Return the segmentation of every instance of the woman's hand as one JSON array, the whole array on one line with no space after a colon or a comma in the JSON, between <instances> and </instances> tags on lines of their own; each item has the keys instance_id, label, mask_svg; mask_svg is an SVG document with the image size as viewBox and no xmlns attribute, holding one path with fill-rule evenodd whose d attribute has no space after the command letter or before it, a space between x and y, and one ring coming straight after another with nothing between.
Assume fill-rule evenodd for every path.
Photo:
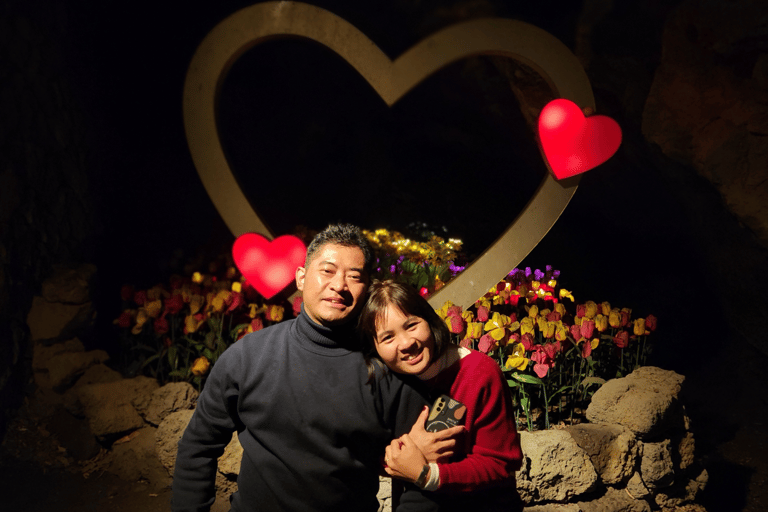
<instances>
[{"instance_id":1,"label":"woman's hand","mask_svg":"<svg viewBox=\"0 0 768 512\"><path fill-rule=\"evenodd\" d=\"M407 433L398 439L393 440L390 445L386 447L384 460L385 464L385 470L388 475L415 483L427 461L422 453Z\"/></svg>"},{"instance_id":2,"label":"woman's hand","mask_svg":"<svg viewBox=\"0 0 768 512\"><path fill-rule=\"evenodd\" d=\"M466 429L462 426L457 426L438 432L427 432L425 429L425 424L429 414L429 408L425 407L416 421L408 435L424 456L428 462L446 462L454 453L457 440Z\"/></svg>"}]
</instances>

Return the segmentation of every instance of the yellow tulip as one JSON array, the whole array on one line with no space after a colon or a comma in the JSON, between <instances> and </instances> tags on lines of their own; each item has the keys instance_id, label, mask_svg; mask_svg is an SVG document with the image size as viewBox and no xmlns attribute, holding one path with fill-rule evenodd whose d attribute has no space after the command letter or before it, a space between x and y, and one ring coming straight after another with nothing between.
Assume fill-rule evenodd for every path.
<instances>
[{"instance_id":1,"label":"yellow tulip","mask_svg":"<svg viewBox=\"0 0 768 512\"><path fill-rule=\"evenodd\" d=\"M640 336L644 335L646 333L645 328L645 319L643 318L639 318L634 321L634 324L633 331L635 335Z\"/></svg>"},{"instance_id":2,"label":"yellow tulip","mask_svg":"<svg viewBox=\"0 0 768 512\"><path fill-rule=\"evenodd\" d=\"M546 317L542 316L538 316L540 317L536 318L536 322L540 331L545 331L549 322L547 321Z\"/></svg>"},{"instance_id":3,"label":"yellow tulip","mask_svg":"<svg viewBox=\"0 0 768 512\"><path fill-rule=\"evenodd\" d=\"M446 301L440 309L436 310L437 314L444 320L447 316L447 312L450 307L453 307L453 303L449 300L450 301Z\"/></svg>"},{"instance_id":4,"label":"yellow tulip","mask_svg":"<svg viewBox=\"0 0 768 512\"><path fill-rule=\"evenodd\" d=\"M240 281L234 281L231 286L231 290L232 292L241 293L242 291L242 283L238 282Z\"/></svg>"},{"instance_id":5,"label":"yellow tulip","mask_svg":"<svg viewBox=\"0 0 768 512\"><path fill-rule=\"evenodd\" d=\"M566 340L569 331L561 321L556 322L555 335L555 339L562 342Z\"/></svg>"},{"instance_id":6,"label":"yellow tulip","mask_svg":"<svg viewBox=\"0 0 768 512\"><path fill-rule=\"evenodd\" d=\"M578 317L578 316L574 318L574 324L580 327L582 324L585 317Z\"/></svg>"},{"instance_id":7,"label":"yellow tulip","mask_svg":"<svg viewBox=\"0 0 768 512\"><path fill-rule=\"evenodd\" d=\"M467 335L466 337L474 339L478 339L482 336L483 332L483 328L484 326L482 322L468 322L467 325Z\"/></svg>"},{"instance_id":8,"label":"yellow tulip","mask_svg":"<svg viewBox=\"0 0 768 512\"><path fill-rule=\"evenodd\" d=\"M566 314L566 310L565 306L562 302L558 302L554 307L554 311L560 313L562 319Z\"/></svg>"},{"instance_id":9,"label":"yellow tulip","mask_svg":"<svg viewBox=\"0 0 768 512\"><path fill-rule=\"evenodd\" d=\"M596 315L598 311L598 307L596 303L593 301L587 301L585 304L586 308L585 317L588 319L593 319Z\"/></svg>"},{"instance_id":10,"label":"yellow tulip","mask_svg":"<svg viewBox=\"0 0 768 512\"><path fill-rule=\"evenodd\" d=\"M199 272L194 272L192 276L192 281L197 284L203 283L204 279L203 275Z\"/></svg>"},{"instance_id":11,"label":"yellow tulip","mask_svg":"<svg viewBox=\"0 0 768 512\"><path fill-rule=\"evenodd\" d=\"M205 303L205 298L200 295L192 294L189 302L190 306L190 315L194 315L200 311Z\"/></svg>"},{"instance_id":12,"label":"yellow tulip","mask_svg":"<svg viewBox=\"0 0 768 512\"><path fill-rule=\"evenodd\" d=\"M525 349L522 343L517 343L512 346L512 353L508 358L505 365L509 368L514 368L522 371L526 369L529 359L525 357Z\"/></svg>"},{"instance_id":13,"label":"yellow tulip","mask_svg":"<svg viewBox=\"0 0 768 512\"><path fill-rule=\"evenodd\" d=\"M492 338L498 341L502 339L506 334L506 327L510 325L511 320L508 316L500 314L499 312L494 312L492 317L484 326L484 330L489 332Z\"/></svg>"},{"instance_id":14,"label":"yellow tulip","mask_svg":"<svg viewBox=\"0 0 768 512\"><path fill-rule=\"evenodd\" d=\"M196 332L199 328L205 321L205 317L202 315L193 315L189 314L185 319L185 326L184 330L185 334Z\"/></svg>"},{"instance_id":15,"label":"yellow tulip","mask_svg":"<svg viewBox=\"0 0 768 512\"><path fill-rule=\"evenodd\" d=\"M548 339L554 337L556 330L556 322L549 322L545 321L545 324L542 329L542 325L540 322L539 326L543 336Z\"/></svg>"},{"instance_id":16,"label":"yellow tulip","mask_svg":"<svg viewBox=\"0 0 768 512\"><path fill-rule=\"evenodd\" d=\"M535 327L533 318L529 317L526 317L521 320L520 324L521 334L523 335L528 334L535 335Z\"/></svg>"},{"instance_id":17,"label":"yellow tulip","mask_svg":"<svg viewBox=\"0 0 768 512\"><path fill-rule=\"evenodd\" d=\"M617 328L621 326L621 316L619 308L615 308L610 311L608 321L609 325L614 328Z\"/></svg>"},{"instance_id":18,"label":"yellow tulip","mask_svg":"<svg viewBox=\"0 0 768 512\"><path fill-rule=\"evenodd\" d=\"M274 305L275 304L267 306L265 314L266 319L270 321L277 322L282 322L284 315L284 306Z\"/></svg>"},{"instance_id":19,"label":"yellow tulip","mask_svg":"<svg viewBox=\"0 0 768 512\"><path fill-rule=\"evenodd\" d=\"M195 360L192 366L191 371L194 375L199 376L205 375L208 371L210 367L210 361L203 356L201 356Z\"/></svg>"},{"instance_id":20,"label":"yellow tulip","mask_svg":"<svg viewBox=\"0 0 768 512\"><path fill-rule=\"evenodd\" d=\"M559 294L560 298L562 299L567 297L568 298L573 302L575 301L573 294L569 291L563 288L561 288Z\"/></svg>"},{"instance_id":21,"label":"yellow tulip","mask_svg":"<svg viewBox=\"0 0 768 512\"><path fill-rule=\"evenodd\" d=\"M462 312L461 316L464 320L464 321L468 323L473 321L474 319L474 314L471 310L466 310Z\"/></svg>"},{"instance_id":22,"label":"yellow tulip","mask_svg":"<svg viewBox=\"0 0 768 512\"><path fill-rule=\"evenodd\" d=\"M607 329L608 325L608 317L602 314L597 314L594 320L595 322L595 327L598 331L602 333Z\"/></svg>"},{"instance_id":23,"label":"yellow tulip","mask_svg":"<svg viewBox=\"0 0 768 512\"><path fill-rule=\"evenodd\" d=\"M591 347L593 350L597 348L599 346L600 340L599 338L595 338L591 340Z\"/></svg>"},{"instance_id":24,"label":"yellow tulip","mask_svg":"<svg viewBox=\"0 0 768 512\"><path fill-rule=\"evenodd\" d=\"M534 304L529 307L528 308L527 306L528 316L535 319L538 315L539 314L539 310L538 306Z\"/></svg>"},{"instance_id":25,"label":"yellow tulip","mask_svg":"<svg viewBox=\"0 0 768 512\"><path fill-rule=\"evenodd\" d=\"M609 302L606 301L601 303L601 311L603 315L607 317L610 313L612 308Z\"/></svg>"},{"instance_id":26,"label":"yellow tulip","mask_svg":"<svg viewBox=\"0 0 768 512\"><path fill-rule=\"evenodd\" d=\"M145 306L147 315L152 318L158 318L162 310L162 300L158 299L157 300L145 302Z\"/></svg>"},{"instance_id":27,"label":"yellow tulip","mask_svg":"<svg viewBox=\"0 0 768 512\"><path fill-rule=\"evenodd\" d=\"M539 281L535 280L531 282L531 288L535 291L539 290L539 289L541 285Z\"/></svg>"},{"instance_id":28,"label":"yellow tulip","mask_svg":"<svg viewBox=\"0 0 768 512\"><path fill-rule=\"evenodd\" d=\"M140 333L145 323L148 321L149 317L145 308L141 307L138 311L136 315L136 323L133 327L131 332L136 335Z\"/></svg>"},{"instance_id":29,"label":"yellow tulip","mask_svg":"<svg viewBox=\"0 0 768 512\"><path fill-rule=\"evenodd\" d=\"M505 303L506 301L505 297L501 295L495 295L492 300L494 305L501 305Z\"/></svg>"}]
</instances>

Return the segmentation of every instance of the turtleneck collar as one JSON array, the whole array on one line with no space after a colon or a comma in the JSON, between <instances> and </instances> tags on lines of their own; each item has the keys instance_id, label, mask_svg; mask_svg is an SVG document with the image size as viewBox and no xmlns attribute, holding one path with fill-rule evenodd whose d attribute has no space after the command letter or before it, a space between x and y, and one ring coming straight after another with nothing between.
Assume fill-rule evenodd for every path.
<instances>
[{"instance_id":1,"label":"turtleneck collar","mask_svg":"<svg viewBox=\"0 0 768 512\"><path fill-rule=\"evenodd\" d=\"M294 327L297 331L297 338L303 348L322 355L337 356L345 355L353 351L360 351L360 343L355 328L355 321L350 321L338 326L330 327L320 325L313 321L306 313L302 303L301 308L301 314L297 317Z\"/></svg>"}]
</instances>

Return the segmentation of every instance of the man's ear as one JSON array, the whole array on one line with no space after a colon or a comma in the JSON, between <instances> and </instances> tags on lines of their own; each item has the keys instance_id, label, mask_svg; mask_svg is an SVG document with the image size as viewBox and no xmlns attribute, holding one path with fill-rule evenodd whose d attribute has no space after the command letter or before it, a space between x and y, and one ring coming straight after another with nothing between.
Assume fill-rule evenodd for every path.
<instances>
[{"instance_id":1,"label":"man's ear","mask_svg":"<svg viewBox=\"0 0 768 512\"><path fill-rule=\"evenodd\" d=\"M306 271L304 267L297 267L295 279L297 288L299 291L303 291L304 280Z\"/></svg>"}]
</instances>

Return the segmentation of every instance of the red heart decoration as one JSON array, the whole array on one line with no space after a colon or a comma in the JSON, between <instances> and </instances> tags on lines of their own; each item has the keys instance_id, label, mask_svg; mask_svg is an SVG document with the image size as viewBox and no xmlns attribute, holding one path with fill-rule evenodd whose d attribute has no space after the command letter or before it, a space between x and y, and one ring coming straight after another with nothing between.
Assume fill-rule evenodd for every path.
<instances>
[{"instance_id":1,"label":"red heart decoration","mask_svg":"<svg viewBox=\"0 0 768 512\"><path fill-rule=\"evenodd\" d=\"M600 115L585 117L580 108L571 101L562 98L551 101L542 109L538 123L539 136L544 153L556 178L561 179L585 172L603 163L614 155L621 143L622 135L621 129L616 121L609 117Z\"/></svg>"},{"instance_id":2,"label":"red heart decoration","mask_svg":"<svg viewBox=\"0 0 768 512\"><path fill-rule=\"evenodd\" d=\"M263 236L255 233L247 233L238 237L233 245L232 252L235 264L246 279L262 296L269 299L282 290L294 280L296 269L304 264L306 253L306 247L300 239L291 235L284 235L276 238L271 242Z\"/></svg>"}]
</instances>

